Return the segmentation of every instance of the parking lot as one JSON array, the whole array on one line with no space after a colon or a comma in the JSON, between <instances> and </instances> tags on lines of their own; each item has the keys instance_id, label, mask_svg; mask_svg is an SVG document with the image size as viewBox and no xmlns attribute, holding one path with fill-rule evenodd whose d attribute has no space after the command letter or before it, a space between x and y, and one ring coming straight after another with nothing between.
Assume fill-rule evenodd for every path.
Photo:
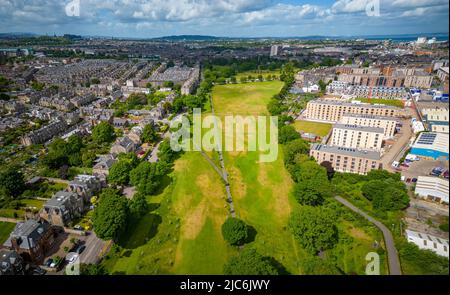
<instances>
[{"instance_id":1,"label":"parking lot","mask_svg":"<svg viewBox=\"0 0 450 295\"><path fill-rule=\"evenodd\" d=\"M402 169L401 173L403 177L405 175L405 179L412 178L416 178L419 176L429 175L433 168L438 167L443 167L445 171L449 169L449 165L448 161L442 160L432 160L420 159L419 161L415 161L411 163L411 164L408 168L406 167L401 167Z\"/></svg>"}]
</instances>

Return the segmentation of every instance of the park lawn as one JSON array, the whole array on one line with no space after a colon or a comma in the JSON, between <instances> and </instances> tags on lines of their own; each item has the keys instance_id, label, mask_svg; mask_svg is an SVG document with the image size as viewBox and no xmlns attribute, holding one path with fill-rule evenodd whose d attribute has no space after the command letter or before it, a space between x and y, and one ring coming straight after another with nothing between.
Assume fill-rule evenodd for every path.
<instances>
[{"instance_id":1,"label":"park lawn","mask_svg":"<svg viewBox=\"0 0 450 295\"><path fill-rule=\"evenodd\" d=\"M266 82L255 82L239 84L218 85L213 88L212 93L214 101L214 106L216 114L220 116L227 115L263 115L267 113L266 105L268 104L272 96L278 93L283 86L283 82L277 81L270 81Z\"/></svg>"},{"instance_id":2,"label":"park lawn","mask_svg":"<svg viewBox=\"0 0 450 295\"><path fill-rule=\"evenodd\" d=\"M225 152L224 157L226 168L229 175L230 187L237 216L242 219L257 231L253 242L245 247L254 247L263 255L272 257L284 266L289 273L300 274L299 262L303 253L296 244L292 235L287 226L289 217L292 210L297 205L290 193L292 181L284 166L281 146L278 146L278 158L273 162L259 163L260 151ZM243 115L263 115L267 113L266 106L271 97L280 91L283 83L276 81L220 86L215 86L213 90L213 97L216 114L222 116L226 114Z\"/></svg>"},{"instance_id":3,"label":"park lawn","mask_svg":"<svg viewBox=\"0 0 450 295\"><path fill-rule=\"evenodd\" d=\"M299 120L300 121L295 121L293 125L297 131L301 131L306 133L310 133L318 135L322 137L326 136L330 131L332 127L332 124L327 123L315 122Z\"/></svg>"},{"instance_id":4,"label":"park lawn","mask_svg":"<svg viewBox=\"0 0 450 295\"><path fill-rule=\"evenodd\" d=\"M37 209L41 209L43 206L45 201L36 199L22 199L21 198L20 203L23 204L23 207L32 207Z\"/></svg>"},{"instance_id":5,"label":"park lawn","mask_svg":"<svg viewBox=\"0 0 450 295\"><path fill-rule=\"evenodd\" d=\"M223 239L221 233L221 226L228 215L228 206L225 200L225 188L219 176L199 152L185 152L175 163L174 171L171 175L172 180L159 195L148 198L151 209L142 219L134 220L118 243L124 248L120 253L110 253L104 263L110 273L117 274L221 274L225 263L237 250L228 245Z\"/></svg>"},{"instance_id":6,"label":"park lawn","mask_svg":"<svg viewBox=\"0 0 450 295\"><path fill-rule=\"evenodd\" d=\"M20 209L0 209L0 217L11 218L17 218L21 219L24 217L25 213L25 211Z\"/></svg>"},{"instance_id":7,"label":"park lawn","mask_svg":"<svg viewBox=\"0 0 450 295\"><path fill-rule=\"evenodd\" d=\"M364 275L368 261L365 260L366 255L371 252L375 252L379 254L380 260L380 274L384 275L388 274L387 258L385 253L383 239L381 232L374 226L370 224L365 220L361 220L364 225L343 220L338 225L339 234L340 238L338 244L332 249L327 251L327 256L332 256L332 260L336 261L337 267L346 274L353 274ZM383 249L384 250L378 251L373 247L376 240Z\"/></svg>"},{"instance_id":8,"label":"park lawn","mask_svg":"<svg viewBox=\"0 0 450 295\"><path fill-rule=\"evenodd\" d=\"M367 98L356 98L355 100L361 101L361 102L365 103L378 104L382 104L402 108L404 107L404 103L402 100L394 99L385 99Z\"/></svg>"},{"instance_id":9,"label":"park lawn","mask_svg":"<svg viewBox=\"0 0 450 295\"><path fill-rule=\"evenodd\" d=\"M8 238L12 230L14 229L15 225L14 223L2 222L0 222L0 245L2 245Z\"/></svg>"}]
</instances>

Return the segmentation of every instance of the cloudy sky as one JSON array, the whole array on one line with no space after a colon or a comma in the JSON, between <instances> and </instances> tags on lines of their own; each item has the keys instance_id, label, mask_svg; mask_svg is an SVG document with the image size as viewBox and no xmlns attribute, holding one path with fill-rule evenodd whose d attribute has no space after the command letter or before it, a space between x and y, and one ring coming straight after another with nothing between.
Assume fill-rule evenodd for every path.
<instances>
[{"instance_id":1,"label":"cloudy sky","mask_svg":"<svg viewBox=\"0 0 450 295\"><path fill-rule=\"evenodd\" d=\"M0 32L30 32L44 34L62 34L66 33L88 35L127 37L153 37L170 35L193 34L240 37L329 35L330 36L427 33L448 32L449 20L449 0L100 0L0 0ZM66 5L72 1L80 1L80 16L69 16L66 12Z\"/></svg>"}]
</instances>

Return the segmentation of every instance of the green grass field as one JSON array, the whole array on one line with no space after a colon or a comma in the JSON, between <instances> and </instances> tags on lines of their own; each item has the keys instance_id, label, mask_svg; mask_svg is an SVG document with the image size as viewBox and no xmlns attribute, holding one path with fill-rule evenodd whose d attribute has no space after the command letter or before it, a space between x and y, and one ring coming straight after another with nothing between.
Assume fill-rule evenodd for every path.
<instances>
[{"instance_id":1,"label":"green grass field","mask_svg":"<svg viewBox=\"0 0 450 295\"><path fill-rule=\"evenodd\" d=\"M12 230L14 229L15 225L14 223L0 222L0 244L3 244L8 238Z\"/></svg>"},{"instance_id":2,"label":"green grass field","mask_svg":"<svg viewBox=\"0 0 450 295\"><path fill-rule=\"evenodd\" d=\"M151 209L142 219L132 220L126 232L118 241L120 248L114 247L104 260L103 264L111 274L221 274L225 263L240 250L230 246L222 239L221 226L229 214L224 183L217 173L199 152L185 152L175 163L174 170L167 180L166 186L159 195L147 198ZM275 258L290 274L303 274L301 266L302 257L307 255L294 239L287 225L290 214L298 205L290 193L293 184L290 176L284 166L281 146L279 146L279 155L275 162L259 163L259 151L225 152L224 157L237 216L242 219L254 229L253 241L244 247L255 247L261 254ZM278 81L215 86L212 93L216 113L222 117L227 114L242 115L262 115L267 113L266 106L271 97L281 89L282 83ZM352 242L340 243L330 255L336 258L340 268L347 272L361 273L365 262L364 258L370 244L374 239L371 234L352 224L340 226L342 231L354 236ZM218 163L217 153L207 152L214 162Z\"/></svg>"},{"instance_id":3,"label":"green grass field","mask_svg":"<svg viewBox=\"0 0 450 295\"><path fill-rule=\"evenodd\" d=\"M303 121L299 120L301 121L295 121L293 125L297 131L303 131L303 132L316 134L322 137L327 135L330 131L332 128L332 124L316 122L307 121Z\"/></svg>"},{"instance_id":4,"label":"green grass field","mask_svg":"<svg viewBox=\"0 0 450 295\"><path fill-rule=\"evenodd\" d=\"M404 105L403 101L395 99L385 99L367 98L358 98L354 100L358 100L364 103L378 104L382 104L402 108L404 107Z\"/></svg>"}]
</instances>

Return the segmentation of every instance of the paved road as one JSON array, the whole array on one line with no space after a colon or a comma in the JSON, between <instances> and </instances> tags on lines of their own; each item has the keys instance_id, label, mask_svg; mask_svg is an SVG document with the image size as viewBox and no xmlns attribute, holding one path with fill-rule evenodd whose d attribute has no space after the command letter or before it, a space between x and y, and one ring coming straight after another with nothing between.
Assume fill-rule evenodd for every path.
<instances>
[{"instance_id":1,"label":"paved road","mask_svg":"<svg viewBox=\"0 0 450 295\"><path fill-rule=\"evenodd\" d=\"M106 242L100 239L96 236L94 232L90 232L88 236L87 235L85 240L84 238L86 249L81 253L80 258L81 263L92 264L96 264L100 259L100 255L103 249L103 248L106 244Z\"/></svg>"},{"instance_id":2,"label":"paved road","mask_svg":"<svg viewBox=\"0 0 450 295\"><path fill-rule=\"evenodd\" d=\"M382 231L384 238L386 248L388 255L388 259L389 269L390 275L401 275L401 269L397 251L395 245L393 237L389 229L385 225L378 221L373 218L346 200L341 197L337 196L336 195L335 199L342 204L348 208L364 217L376 226Z\"/></svg>"}]
</instances>

